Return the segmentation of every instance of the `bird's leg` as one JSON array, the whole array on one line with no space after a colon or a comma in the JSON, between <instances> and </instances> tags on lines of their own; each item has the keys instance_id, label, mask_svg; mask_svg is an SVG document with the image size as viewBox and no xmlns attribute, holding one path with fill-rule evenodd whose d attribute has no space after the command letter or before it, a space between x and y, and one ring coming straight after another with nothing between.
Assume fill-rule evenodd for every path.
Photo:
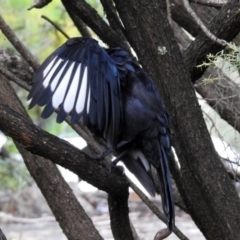
<instances>
[{"instance_id":1,"label":"bird's leg","mask_svg":"<svg viewBox=\"0 0 240 240\"><path fill-rule=\"evenodd\" d=\"M126 155L128 152L128 150L125 150L119 154L107 167L108 167L109 174L110 174L113 167L117 167L122 174L123 176L124 172L124 168L121 166L116 166L119 161L120 161L122 157Z\"/></svg>"},{"instance_id":2,"label":"bird's leg","mask_svg":"<svg viewBox=\"0 0 240 240\"><path fill-rule=\"evenodd\" d=\"M107 156L113 152L113 148L108 148L105 150L100 154L94 156L91 158L98 160L102 160L103 159Z\"/></svg>"},{"instance_id":3,"label":"bird's leg","mask_svg":"<svg viewBox=\"0 0 240 240\"><path fill-rule=\"evenodd\" d=\"M104 158L110 154L113 153L114 149L111 147L112 148L108 148L100 154L96 155L97 156L92 157L93 159L100 160ZM128 144L130 141L121 141L121 142L117 144L116 150L117 150L122 147ZM117 164L116 162L115 166Z\"/></svg>"}]
</instances>

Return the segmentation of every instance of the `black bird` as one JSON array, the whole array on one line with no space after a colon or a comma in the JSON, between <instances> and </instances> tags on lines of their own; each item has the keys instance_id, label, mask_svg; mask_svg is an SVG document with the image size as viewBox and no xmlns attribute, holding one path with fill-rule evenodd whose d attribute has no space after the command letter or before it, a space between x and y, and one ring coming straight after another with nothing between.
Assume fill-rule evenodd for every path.
<instances>
[{"instance_id":1,"label":"black bird","mask_svg":"<svg viewBox=\"0 0 240 240\"><path fill-rule=\"evenodd\" d=\"M32 99L29 108L31 108L37 104L41 106L46 105L42 113L42 118L48 118L58 108L57 122L61 122L69 115L74 124L82 118L84 124L96 135L104 139L109 149L116 153L117 159L115 163L120 159L136 177L151 195L160 194L162 199L163 209L170 232L174 226L175 217L171 183L168 165L168 159L171 147L170 134L168 123L168 114L159 94L149 75L142 69L138 63L131 58L127 52L119 48L105 49L99 46L97 41L86 37L70 39L47 58L35 74L33 86L27 99Z\"/></svg>"}]
</instances>

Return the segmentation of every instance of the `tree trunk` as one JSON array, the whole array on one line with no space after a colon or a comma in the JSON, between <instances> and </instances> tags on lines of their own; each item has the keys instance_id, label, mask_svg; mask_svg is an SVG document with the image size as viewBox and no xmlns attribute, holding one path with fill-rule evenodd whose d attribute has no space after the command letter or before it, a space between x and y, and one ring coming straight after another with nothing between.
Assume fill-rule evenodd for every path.
<instances>
[{"instance_id":1,"label":"tree trunk","mask_svg":"<svg viewBox=\"0 0 240 240\"><path fill-rule=\"evenodd\" d=\"M216 153L212 143L203 118L201 110L197 101L188 71L185 66L180 52L174 39L172 31L167 21L166 15L162 11L158 1L136 0L125 1L115 0L120 16L126 28L126 36L136 52L143 66L151 75L155 81L167 105L170 114L173 143L181 164L182 180L183 187L179 188L185 204L194 220L207 239L238 239L240 235L239 223L240 221L240 202L234 187L231 182L223 166Z\"/></svg>"}]
</instances>

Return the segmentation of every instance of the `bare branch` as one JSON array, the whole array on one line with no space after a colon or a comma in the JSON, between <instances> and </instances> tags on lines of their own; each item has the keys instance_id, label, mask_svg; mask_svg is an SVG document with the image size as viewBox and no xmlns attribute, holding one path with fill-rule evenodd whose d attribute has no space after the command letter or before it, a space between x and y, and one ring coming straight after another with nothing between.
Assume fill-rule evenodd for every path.
<instances>
[{"instance_id":1,"label":"bare branch","mask_svg":"<svg viewBox=\"0 0 240 240\"><path fill-rule=\"evenodd\" d=\"M204 61L206 61L206 55L210 53L215 54L223 49L222 45L217 44L208 38L206 36L202 31L190 45L184 53L183 56L189 72L190 72L192 81L194 82L201 77L206 68L196 68L196 66L200 64ZM240 12L239 10L240 4L238 0L231 0L221 8L218 14L211 22L208 27L212 33L220 38L227 40L225 41L230 41L239 33L240 29L239 20L240 22ZM228 10L231 9L231 12Z\"/></svg>"},{"instance_id":2,"label":"bare branch","mask_svg":"<svg viewBox=\"0 0 240 240\"><path fill-rule=\"evenodd\" d=\"M13 140L21 155L28 169L47 201L52 211L68 239L80 239L82 235L84 239L89 239L93 235L100 240L101 238L99 234L93 226L91 219L86 214L84 210L81 206L68 185L63 178L55 165L51 162L40 157L31 154L23 148L23 146L13 139ZM10 84L1 74L0 76L0 104L7 104L15 110L19 112L27 118L29 123L31 124L30 119L21 103ZM27 137L22 131L22 138Z\"/></svg>"},{"instance_id":3,"label":"bare branch","mask_svg":"<svg viewBox=\"0 0 240 240\"><path fill-rule=\"evenodd\" d=\"M170 0L166 0L166 8L167 12L166 10L167 14L167 17L170 25L172 25L172 21L171 10L171 5Z\"/></svg>"},{"instance_id":4,"label":"bare branch","mask_svg":"<svg viewBox=\"0 0 240 240\"><path fill-rule=\"evenodd\" d=\"M34 57L30 52L19 40L15 34L0 15L0 29L1 29L3 33L6 37L12 44L22 56L29 64L35 71L39 66L36 59Z\"/></svg>"},{"instance_id":5,"label":"bare branch","mask_svg":"<svg viewBox=\"0 0 240 240\"><path fill-rule=\"evenodd\" d=\"M118 175L119 174L118 170L113 168L110 176L107 169L100 163L104 165L102 161L97 161L90 158L85 154L67 142L56 137L42 130L8 107L4 105L0 105L0 128L7 136L11 136L14 140L20 143L24 148L33 153L47 158L53 162L62 166L77 174L84 180L90 183L100 189L112 194L119 195L126 193L128 183L126 178Z\"/></svg>"},{"instance_id":6,"label":"bare branch","mask_svg":"<svg viewBox=\"0 0 240 240\"><path fill-rule=\"evenodd\" d=\"M119 39L119 34L114 31L99 15L90 5L83 0L62 0L63 3L65 7L71 9L76 15L81 17L81 18L85 23L88 26L98 35L100 39L111 47L115 47L118 46L124 49L129 50L129 47L127 43L128 42L124 42Z\"/></svg>"},{"instance_id":7,"label":"bare branch","mask_svg":"<svg viewBox=\"0 0 240 240\"><path fill-rule=\"evenodd\" d=\"M211 7L221 7L229 1L227 0L190 0L190 2L196 3Z\"/></svg>"},{"instance_id":8,"label":"bare branch","mask_svg":"<svg viewBox=\"0 0 240 240\"><path fill-rule=\"evenodd\" d=\"M191 7L188 1L189 0L182 0L185 7L188 12L193 18L195 21L197 25L199 25L202 30L206 35L208 38L217 43L225 47L226 46L228 45L228 41L227 43L225 40L217 38L214 34L209 31L204 24L196 14Z\"/></svg>"},{"instance_id":9,"label":"bare branch","mask_svg":"<svg viewBox=\"0 0 240 240\"><path fill-rule=\"evenodd\" d=\"M119 33L121 38L125 41L126 41L125 36L125 31L123 26L117 14L115 6L113 4L112 0L101 0L101 2L103 6L105 12L109 23L112 28L113 29Z\"/></svg>"},{"instance_id":10,"label":"bare branch","mask_svg":"<svg viewBox=\"0 0 240 240\"><path fill-rule=\"evenodd\" d=\"M159 219L165 223L166 223L166 220L164 215L155 204L151 201L149 199L133 182L129 179L128 179L130 186L142 200L149 208ZM179 239L184 240L188 240L188 239L175 225L175 229L174 227L173 231Z\"/></svg>"},{"instance_id":11,"label":"bare branch","mask_svg":"<svg viewBox=\"0 0 240 240\"><path fill-rule=\"evenodd\" d=\"M68 39L70 38L59 26L47 17L43 15L40 17L44 19L54 26L54 28L55 28L60 32Z\"/></svg>"},{"instance_id":12,"label":"bare branch","mask_svg":"<svg viewBox=\"0 0 240 240\"><path fill-rule=\"evenodd\" d=\"M30 91L31 87L26 82L22 81L17 77L5 68L0 64L0 73L1 73L6 77L17 84L18 85L24 89L28 91Z\"/></svg>"}]
</instances>

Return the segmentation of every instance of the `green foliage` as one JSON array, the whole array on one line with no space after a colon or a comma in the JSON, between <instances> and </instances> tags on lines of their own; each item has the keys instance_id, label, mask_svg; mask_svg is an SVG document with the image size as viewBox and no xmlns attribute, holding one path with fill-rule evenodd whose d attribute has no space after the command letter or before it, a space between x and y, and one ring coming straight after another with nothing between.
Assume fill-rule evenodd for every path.
<instances>
[{"instance_id":1,"label":"green foliage","mask_svg":"<svg viewBox=\"0 0 240 240\"><path fill-rule=\"evenodd\" d=\"M37 58L41 61L45 58L55 49L64 42L67 40L62 34L55 30L53 26L45 20L41 18L41 15L45 15L58 25L71 36L80 36L77 30L74 26L65 10L60 1L55 0L48 5L42 9L34 9L28 12L27 9L33 2L33 0L24 0L20 1L14 0L0 0L1 10L0 10L3 17L23 43L28 47ZM0 46L4 48L12 48L11 44L3 37L0 37Z\"/></svg>"},{"instance_id":2,"label":"green foliage","mask_svg":"<svg viewBox=\"0 0 240 240\"><path fill-rule=\"evenodd\" d=\"M7 189L14 190L15 190L23 188L28 185L32 182L32 179L25 165L22 160L21 156L18 152L14 144L11 139L8 139L5 145L4 146L9 154L10 154L10 157L6 157L4 158L0 157L0 191L9 190Z\"/></svg>"},{"instance_id":3,"label":"green foliage","mask_svg":"<svg viewBox=\"0 0 240 240\"><path fill-rule=\"evenodd\" d=\"M0 191L3 191L8 189L12 190L16 190L20 188L22 188L28 185L32 180L30 175L26 168L24 163L22 161L18 161L9 159L3 160L0 159Z\"/></svg>"},{"instance_id":4,"label":"green foliage","mask_svg":"<svg viewBox=\"0 0 240 240\"><path fill-rule=\"evenodd\" d=\"M219 52L216 54L208 54L207 57L207 61L206 61L196 67L200 68L212 66L214 66L214 67L219 65L219 62L228 62L229 64L229 71L233 70L233 72L236 68L239 69L240 67L240 47L234 44L234 43L230 43L232 44L229 44L227 50L223 50Z\"/></svg>"},{"instance_id":5,"label":"green foliage","mask_svg":"<svg viewBox=\"0 0 240 240\"><path fill-rule=\"evenodd\" d=\"M206 61L196 67L201 68L205 68L210 66L215 67L217 67L223 69L224 64L227 65L227 69L226 67L224 68L228 71L228 75L231 75L235 70L240 68L240 47L236 45L234 43L230 43L227 48L221 51L216 54L208 54L207 57L207 61ZM203 79L204 84L214 84L218 82L218 78L213 78L210 76L208 78Z\"/></svg>"}]
</instances>

